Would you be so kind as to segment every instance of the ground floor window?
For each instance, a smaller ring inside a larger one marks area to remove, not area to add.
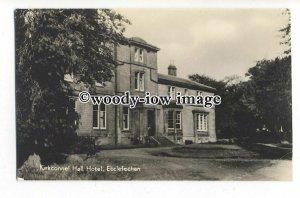
[[[196,130],[199,131],[207,131],[208,127],[207,128],[208,124],[208,115],[206,114],[201,113],[197,113],[196,116]]]
[[[75,113],[75,100],[71,98],[70,97],[69,102],[66,109],[66,115],[71,115],[69,114]]]
[[[124,130],[128,130],[129,128],[129,108],[127,107],[123,107],[123,128]]]
[[[72,116],[71,120],[73,117],[74,119],[74,115],[76,112],[75,104],[75,100],[74,98],[70,98],[66,108],[65,107],[66,113],[65,111],[67,117],[68,116]],[[74,120],[74,126],[78,125],[77,124],[77,120],[75,118]]]
[[[177,129],[181,129],[182,125],[181,127],[182,123],[181,125],[182,121],[181,120],[182,115],[181,117],[181,111],[168,111],[167,119],[168,125],[168,129],[174,129],[174,125],[175,123],[175,128]]]
[[[176,119],[175,122],[175,126],[177,129],[181,129],[181,112],[180,111],[176,111],[175,113],[176,117],[175,115]]]
[[[103,104],[99,104],[101,105],[93,105],[93,128],[96,129],[106,129],[106,106]]]

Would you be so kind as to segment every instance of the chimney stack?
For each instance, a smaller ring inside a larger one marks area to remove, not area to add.
[[[170,64],[168,68],[168,75],[177,76],[177,69],[175,65],[171,64]]]

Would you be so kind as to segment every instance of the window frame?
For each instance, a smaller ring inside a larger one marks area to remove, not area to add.
[[[203,92],[201,91],[196,91],[196,95],[199,96],[203,96]]]
[[[139,61],[140,63],[144,63],[144,54],[143,49],[140,48],[139,55]]]
[[[170,129],[174,130],[175,129],[174,126],[175,123],[174,120],[175,122],[174,117],[174,113],[173,112],[175,111],[169,110],[171,111],[166,111],[168,112],[167,115],[167,125],[168,129]],[[171,120],[172,118],[172,128],[169,127],[169,120],[170,122],[169,116],[170,112],[172,116]]]
[[[92,113],[93,119],[93,124],[92,122],[93,129],[100,129],[100,120],[99,119],[100,115],[99,106],[101,105],[93,105],[93,115]],[[97,112],[97,117],[96,115],[97,121],[97,126],[94,126],[94,113]],[[94,107],[97,107],[97,110],[94,109]]]
[[[169,86],[168,90],[169,94],[170,97],[171,95],[171,99],[174,100],[176,99],[176,87],[172,86]],[[174,92],[173,90],[174,88]]]
[[[105,111],[101,110],[101,103],[99,106],[99,117],[100,129],[106,129],[107,122],[107,118],[106,113],[107,112],[106,109],[106,105],[103,104],[104,108],[104,110]],[[100,121],[101,117],[101,112],[104,112],[104,115],[103,113],[104,119],[104,128]]]
[[[122,110],[123,116],[122,114],[123,122],[123,130],[129,130],[130,128],[130,114],[129,116],[130,112],[129,107],[125,106],[124,105],[122,109],[123,111]],[[126,122],[127,126],[128,127],[125,127],[125,116],[127,116],[127,124]],[[127,108],[127,114],[124,114],[124,108]]]
[[[142,93],[145,89],[145,73],[143,72],[137,71],[139,72],[135,72],[134,77],[134,86],[136,87],[134,87],[136,91],[141,91]]]
[[[187,89],[185,89],[185,91],[184,95],[187,96],[189,95],[189,90]]]
[[[140,63],[144,63],[144,50],[141,48],[135,47],[134,60],[136,62]]]
[[[175,128],[177,129],[182,129],[182,112],[180,111],[175,111]],[[177,114],[178,112],[179,114],[178,113],[179,117],[179,123],[178,123],[176,122],[178,121]],[[179,125],[181,127],[177,128],[177,124],[178,124],[179,124]]]
[[[93,129],[106,129],[107,125],[107,118],[106,111],[107,113],[106,107],[107,106],[101,103],[100,105],[93,105],[93,112],[92,117],[93,115],[93,124],[92,122]],[[97,112],[97,126],[94,126],[94,113]],[[104,105],[104,111],[102,110],[101,109],[101,105]],[[100,120],[103,119],[104,123],[105,124],[101,124]],[[97,106],[97,110],[94,110],[94,107]],[[103,117],[105,118],[101,118],[101,112],[103,113],[102,116]]]
[[[196,131],[203,132],[208,132],[208,114],[204,113],[196,113],[196,124],[195,122],[196,126]]]
[[[182,112],[180,111],[173,110],[169,110],[167,114],[167,121],[168,129],[173,130],[181,130],[182,128]],[[169,127],[169,122],[172,121],[172,128]],[[178,123],[180,127],[178,129],[177,125]],[[180,115],[178,120],[177,115]],[[179,119],[179,123],[177,122]],[[170,116],[171,114],[171,118]]]

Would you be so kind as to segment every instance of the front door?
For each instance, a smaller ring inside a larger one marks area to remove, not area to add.
[[[148,136],[154,136],[155,134],[155,111],[153,110],[147,110],[147,122]]]

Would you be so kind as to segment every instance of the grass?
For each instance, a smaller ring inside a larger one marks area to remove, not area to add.
[[[244,148],[252,152],[258,153],[260,157],[260,158],[267,159],[286,159],[291,160],[292,158],[292,146],[284,146],[284,148],[281,144],[276,147],[272,147],[261,144],[247,144],[243,143],[245,144],[240,145]]]
[[[230,145],[198,144],[191,144],[193,145],[189,145],[180,147],[175,147],[168,150],[158,151],[159,152],[154,152],[151,154],[158,156],[176,157],[181,158],[190,158],[211,159],[233,159],[242,158],[246,159],[257,158],[260,156],[258,154],[254,152],[248,151],[238,146],[234,145]]]
[[[56,164],[52,163],[51,166],[104,166],[131,166],[140,168],[141,172],[126,172],[122,171],[116,172],[93,172],[85,170],[81,171],[58,171],[40,170],[39,165],[42,163],[38,156],[34,156],[28,159],[18,171],[17,176],[26,180],[265,180],[290,180],[292,169],[290,160],[266,159],[255,148],[252,152],[240,146],[236,145],[206,144],[195,144],[191,145],[167,147],[145,148],[104,150],[87,159],[85,154],[78,154],[68,155],[64,162],[60,164]]]

